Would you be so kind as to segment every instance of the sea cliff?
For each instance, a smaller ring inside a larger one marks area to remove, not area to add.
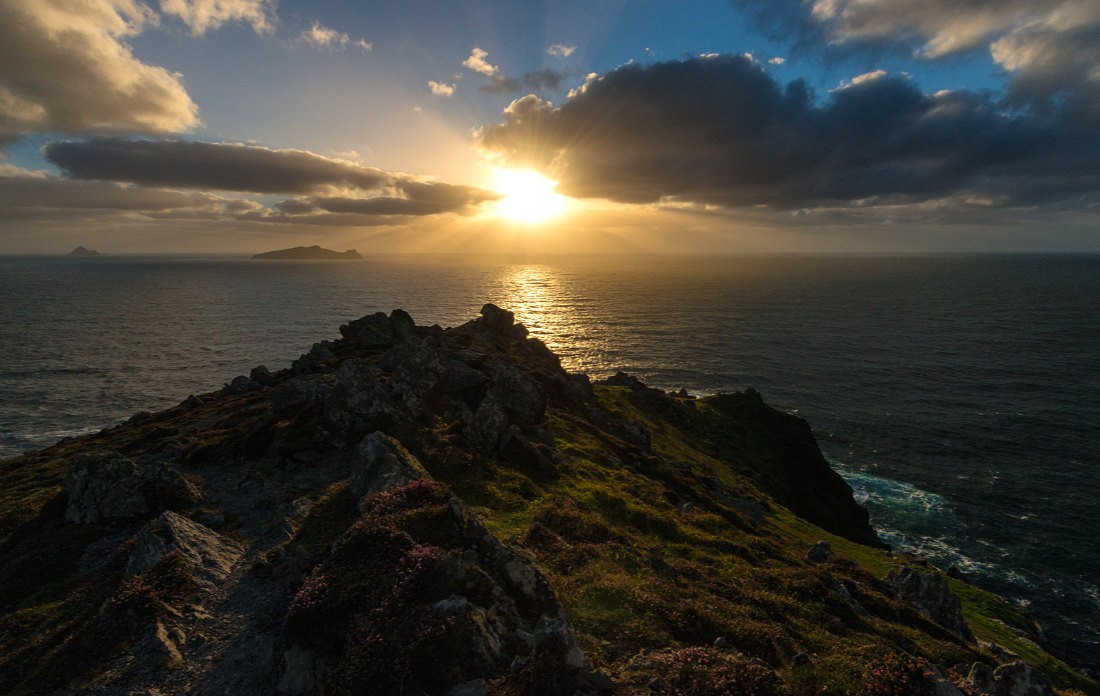
[[[756,391],[701,398],[658,391],[623,373],[598,383],[563,370],[558,358],[505,310],[486,304],[480,317],[458,327],[418,326],[405,311],[370,315],[340,327],[340,339],[320,342],[286,369],[255,368],[214,393],[190,396],[177,407],[0,463],[0,693],[476,694],[1051,694],[1073,688],[1096,693],[1096,683],[1069,669],[1038,644],[1023,616],[995,597],[883,547],[843,480],[827,466],[805,421],[770,408]]]

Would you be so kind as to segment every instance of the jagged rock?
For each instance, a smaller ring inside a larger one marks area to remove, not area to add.
[[[170,511],[166,511],[146,525],[136,538],[126,569],[127,575],[134,575],[151,569],[169,552],[178,551],[184,560],[191,575],[197,582],[208,586],[225,579],[243,551],[240,545],[195,522]]]
[[[282,696],[300,696],[317,693],[327,669],[327,661],[321,658],[314,652],[297,645],[292,645],[285,652],[283,658],[283,672],[276,686],[276,692]]]
[[[992,694],[994,688],[993,673],[993,668],[985,663],[976,662],[972,665],[967,678],[968,684],[974,693],[982,696],[986,696]]]
[[[350,322],[346,325],[341,326],[339,330],[344,339],[362,348],[369,349],[376,349],[389,347],[394,343],[396,338],[393,326],[389,318],[382,311]]]
[[[1052,685],[1044,673],[1019,660],[1000,666],[993,671],[993,696],[1047,696],[1053,693]]]
[[[402,446],[399,441],[378,431],[365,436],[356,448],[351,462],[352,470],[350,481],[350,488],[353,494],[360,498],[364,496],[398,487],[413,480],[429,477],[418,460]]]
[[[974,642],[974,638],[963,617],[959,598],[951,593],[943,576],[937,572],[921,573],[910,567],[906,566],[899,569],[891,570],[884,582],[890,587],[896,597],[911,604],[928,618],[958,635],[968,641]]]
[[[478,328],[490,334],[500,336],[508,336],[514,326],[514,313],[510,311],[504,310],[494,304],[486,303],[480,311],[481,317],[475,321]]]
[[[830,544],[826,541],[817,541],[807,552],[806,557],[808,562],[816,564],[825,563],[833,559],[834,554]]]
[[[390,388],[395,398],[400,399],[411,412],[420,413],[426,410],[426,402],[441,380],[443,372],[443,366],[438,352],[426,342],[413,339],[407,339],[397,344],[384,355],[379,364],[382,369],[390,372]]]
[[[234,396],[249,393],[263,388],[262,384],[253,380],[249,377],[239,375],[232,380],[219,391],[222,396]]]
[[[157,622],[148,627],[132,651],[137,662],[147,664],[154,669],[171,668],[178,668],[184,666],[184,659],[175,641],[170,637],[169,632],[163,623]]]
[[[202,494],[198,487],[181,473],[172,460],[178,460],[180,454],[177,450],[164,453],[163,457],[140,465],[139,472],[143,490],[150,512],[166,508],[178,511],[191,507],[201,499]]]
[[[276,413],[287,413],[317,403],[323,403],[328,395],[332,391],[334,379],[330,376],[324,375],[297,376],[286,381],[276,388],[272,396],[272,407]]]
[[[86,524],[104,520],[141,516],[149,511],[142,489],[143,483],[137,465],[131,460],[115,453],[79,454],[71,462],[64,487],[69,497],[65,518],[72,522]]]
[[[636,421],[626,421],[620,428],[618,433],[623,440],[647,453],[651,451],[651,435],[645,425]]]
[[[867,610],[861,603],[854,599],[845,584],[830,573],[823,573],[822,579],[826,586],[838,594],[844,603],[857,614],[866,614]]]
[[[259,365],[250,371],[249,377],[252,381],[265,387],[273,386],[275,383],[275,377],[265,365]]]

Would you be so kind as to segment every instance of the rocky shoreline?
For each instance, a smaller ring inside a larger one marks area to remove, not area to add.
[[[158,693],[313,694],[328,693],[539,694],[903,693],[1037,695],[1096,690],[1034,642],[1007,604],[884,549],[844,481],[826,464],[805,421],[769,408],[755,391],[704,398],[660,392],[623,373],[599,383],[563,371],[557,357],[503,309],[486,304],[479,318],[456,328],[420,327],[401,309],[352,321],[283,370],[258,367],[213,394],[195,395],[161,414],[138,414],[120,426],[3,462],[4,512],[0,517],[0,691],[106,694]]]

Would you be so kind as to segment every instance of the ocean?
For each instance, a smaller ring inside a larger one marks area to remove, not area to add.
[[[898,549],[914,551],[1010,598],[1034,617],[1052,638],[1084,657],[1100,663],[1100,544],[1094,506],[1100,498],[1100,256],[880,256],[576,257],[381,256],[360,262],[256,261],[240,257],[0,257],[0,459],[116,423],[137,411],[164,409],[193,394],[214,390],[258,364],[282,368],[317,341],[338,338],[338,325],[371,312],[404,308],[421,324],[456,325],[475,317],[485,301],[507,308],[560,355],[568,369],[601,378],[622,369],[657,387],[705,394],[756,387],[770,404],[808,419],[826,455],[869,509],[881,536]]]

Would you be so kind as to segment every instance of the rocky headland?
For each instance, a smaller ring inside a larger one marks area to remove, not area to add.
[[[89,249],[83,246],[78,246],[69,253],[69,256],[78,257],[87,257],[102,256],[101,252],[93,249]]]
[[[254,255],[252,259],[269,260],[359,260],[363,258],[355,249],[340,252],[323,248],[318,245],[302,246],[266,252]]]
[[[805,421],[768,407],[756,391],[705,397],[664,393],[622,373],[599,383],[563,370],[557,357],[504,310],[487,304],[477,319],[455,328],[419,326],[401,309],[352,321],[283,370],[257,367],[214,393],[190,396],[177,407],[0,463],[0,692],[8,694],[430,694],[439,696],[617,694],[913,694],[1017,696],[1098,691],[1095,682],[1069,668],[1040,645],[1028,621],[1006,603],[937,569],[883,548],[846,484],[825,462]]]

